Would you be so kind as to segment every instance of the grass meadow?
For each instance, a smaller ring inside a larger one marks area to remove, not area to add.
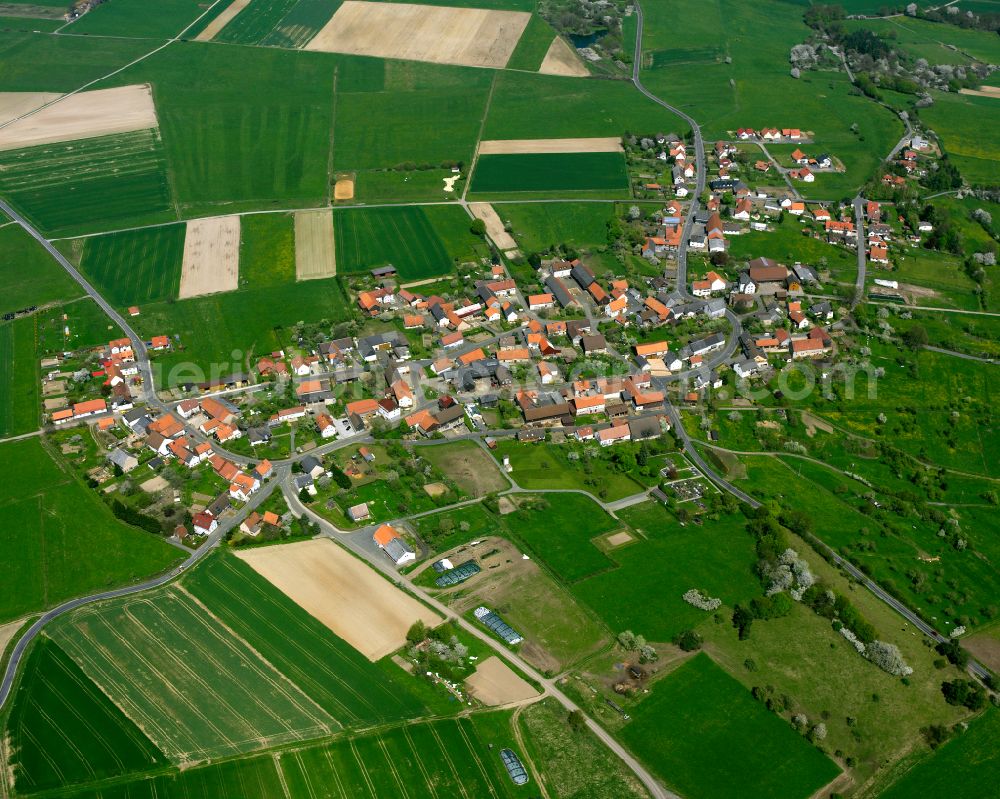
[[[182,224],[125,231],[85,239],[81,264],[82,271],[107,300],[118,306],[123,306],[175,299],[179,290],[186,227]]]
[[[846,281],[853,285],[857,270],[857,256],[853,251],[830,244],[823,240],[804,235],[803,231],[812,229],[790,215],[786,215],[784,222],[767,232],[749,231],[731,240],[729,254],[731,258],[742,261],[760,257],[767,257],[789,265],[797,261],[812,265],[822,271],[824,267],[830,270],[835,279]]]
[[[206,5],[198,0],[160,0],[156,6],[156,13],[150,13],[149,4],[144,0],[115,0],[115,2],[95,7],[70,25],[66,32],[81,35],[162,38],[177,36],[206,10]],[[224,0],[220,4],[225,5]]]
[[[170,221],[175,218],[167,176],[164,148],[158,131],[148,130],[62,143],[47,144],[0,153],[0,192],[46,233],[64,235],[134,225]]]
[[[245,215],[241,221],[240,285],[255,288],[277,285],[296,281],[295,253],[294,216],[290,214]]]
[[[0,229],[0,283],[3,287],[2,312],[14,311],[33,305],[40,305],[55,301],[82,296],[84,291],[43,248],[19,225],[8,225]]]
[[[184,580],[184,585],[231,629],[245,640],[292,682],[301,688],[337,721],[344,724],[371,723],[418,716],[427,711],[405,684],[410,678],[400,671],[396,680],[386,679],[386,674],[235,557],[220,555],[209,559]]]
[[[932,106],[920,110],[920,117],[923,123],[934,131],[941,139],[945,150],[964,178],[971,184],[995,185],[1000,173],[1000,144],[995,136],[983,135],[983,131],[994,129],[1000,122],[1000,104],[993,98],[934,92]]]
[[[498,204],[494,207],[501,219],[512,224],[514,237],[525,251],[541,251],[553,245],[567,244],[572,247],[590,249],[607,243],[607,224],[614,216],[614,203],[562,203],[537,203],[526,204],[508,203]]]
[[[615,190],[627,188],[628,182],[623,154],[618,153],[557,153],[549,154],[483,155],[479,157],[472,179],[471,190],[480,193],[507,192]]]
[[[67,599],[130,582],[165,570],[178,561],[181,553],[161,539],[119,522],[91,490],[84,487],[49,455],[39,438],[0,444],[0,462],[19,465],[9,475],[0,494],[0,576],[6,588],[0,597],[0,622],[55,605]]]
[[[974,58],[986,63],[996,63],[1000,58],[1000,44],[995,36],[986,30],[964,29],[954,25],[949,25],[908,17],[898,17],[890,19],[847,21],[844,26],[847,31],[863,28],[894,39],[893,45],[917,58],[924,58],[931,64],[954,64],[969,65]],[[965,11],[966,4],[961,2],[961,8]],[[952,45],[958,49],[952,49],[946,45]],[[996,6],[991,10],[996,13]]]
[[[6,727],[12,758],[10,763],[17,791],[21,794],[114,777],[166,765],[166,759],[142,733],[51,639],[43,636],[33,646],[23,668],[23,677],[13,697],[12,709]]]
[[[748,691],[703,654],[698,655],[655,684],[650,696],[631,709],[632,720],[622,729],[621,738],[659,777],[685,795],[711,799],[724,799],[737,794],[748,799],[783,799],[809,796],[838,775],[838,767],[774,714],[753,699]]]
[[[172,588],[91,606],[57,620],[50,635],[118,706],[128,708],[128,715],[172,761],[190,763],[328,735],[341,725],[248,645],[223,625],[183,588]]]
[[[486,254],[485,245],[470,232],[471,220],[459,206],[411,207],[333,210],[338,273],[345,274],[364,272],[391,262],[403,280],[414,280],[446,274],[453,270],[457,261],[471,260],[479,247]]]
[[[40,392],[40,378],[35,346],[35,317],[26,317],[7,323],[0,324],[0,438],[12,436],[37,430],[39,426]]]

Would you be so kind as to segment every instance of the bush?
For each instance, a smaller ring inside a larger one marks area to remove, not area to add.
[[[985,689],[977,683],[970,680],[957,679],[952,681],[942,683],[941,690],[947,703],[956,706],[963,706],[973,711],[978,711],[985,707],[987,698]]]
[[[691,652],[699,650],[702,645],[702,640],[700,636],[692,630],[687,630],[674,637],[673,643],[685,652]]]

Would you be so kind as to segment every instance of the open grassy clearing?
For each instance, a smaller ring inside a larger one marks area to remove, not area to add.
[[[37,345],[36,350],[39,355],[73,349],[98,346],[123,335],[119,327],[111,321],[90,297],[60,305],[55,305],[37,313]],[[66,335],[65,327],[69,327],[69,335]]]
[[[161,132],[177,200],[186,217],[249,209],[321,206],[327,198],[327,170],[332,114],[334,61],[322,56],[303,58],[296,53],[266,48],[233,48],[204,43],[188,43],[169,47],[112,78],[115,85],[149,82],[154,86]],[[191,74],[212,75],[212,80],[191,82]]]
[[[115,305],[122,306],[175,299],[178,291],[185,235],[185,225],[169,225],[86,238],[83,242],[82,270],[103,296]]]
[[[30,317],[0,324],[0,437],[7,437],[37,430],[39,426],[40,393],[39,388],[39,373],[35,345],[35,318]]]
[[[3,288],[3,298],[0,302],[1,312],[16,311],[31,305],[40,305],[54,301],[82,296],[83,291],[51,256],[19,225],[8,225],[0,229],[0,284]]]
[[[478,159],[471,186],[472,191],[483,193],[498,192],[567,191],[581,191],[625,188],[628,184],[623,155],[616,153],[551,153],[547,154],[481,155]]]
[[[968,730],[961,733],[936,752],[913,764],[898,780],[880,795],[884,799],[912,799],[912,797],[954,794],[959,789],[967,796],[987,795],[1000,780],[1000,754],[995,744],[1000,731],[1000,712],[995,708],[990,708],[971,723]]]
[[[801,222],[790,215],[786,215],[784,222],[771,231],[765,232],[750,231],[731,239],[729,253],[731,259],[750,260],[757,257],[768,257],[788,265],[798,261],[811,265],[820,270],[828,269],[835,280],[853,283],[857,272],[857,258],[854,252],[802,234],[805,227]]]
[[[75,34],[132,37],[159,37],[166,38],[178,35],[206,10],[207,4],[194,0],[163,0],[157,3],[156,13],[150,13],[149,4],[144,0],[116,0],[93,8],[72,24],[67,30]]]
[[[883,270],[872,267],[867,285],[872,286],[875,278],[898,280],[901,290],[913,293],[916,304],[928,306],[951,307],[966,310],[979,310],[980,301],[973,291],[977,284],[965,273],[962,258],[948,253],[918,248],[904,251],[895,262],[895,267],[888,276]],[[906,288],[915,285],[918,291]]]
[[[13,758],[10,763],[17,792],[25,793],[113,777],[166,765],[166,759],[142,733],[53,641],[43,636],[33,647],[23,668],[23,678],[15,695],[6,729]]]
[[[993,98],[933,92],[934,105],[920,110],[920,119],[941,138],[944,148],[965,179],[974,185],[978,184],[991,185],[997,183],[997,176],[1000,171],[1000,144],[994,136],[983,135],[983,131],[994,129],[1000,122],[1000,102]]]
[[[626,743],[662,779],[687,795],[708,799],[730,797],[735,793],[757,799],[807,797],[838,775],[837,766],[766,709],[704,654],[700,654],[657,683],[650,696],[630,711],[633,718],[620,734]]]
[[[172,761],[183,764],[326,735],[339,727],[339,723],[219,621],[183,589],[172,588],[88,607],[59,620],[50,632],[54,639]]]
[[[496,464],[475,442],[465,441],[435,446],[421,447],[418,451],[420,457],[430,462],[456,482],[461,490],[471,496],[477,497],[508,488],[509,484],[498,469]]]
[[[346,642],[332,634],[327,628],[240,560],[226,554],[211,558],[185,579],[184,585],[233,630],[334,717],[344,724],[370,723],[417,716],[426,710],[416,696],[407,690],[406,682],[409,678],[400,671],[396,679],[390,679]]]
[[[446,274],[453,270],[457,261],[472,260],[480,249],[486,254],[485,244],[470,232],[471,219],[458,206],[334,210],[334,234],[338,272],[345,274],[363,272],[390,263],[395,266],[402,280],[414,280]]]
[[[898,333],[903,334],[912,327],[917,326],[923,327],[928,334],[928,340],[930,345],[983,357],[994,358],[1000,357],[1000,318],[969,314],[938,313],[913,311],[911,319],[891,318],[891,324]]]
[[[33,222],[47,233],[64,235],[125,226],[170,221],[175,218],[166,172],[166,164],[163,144],[157,131],[150,130],[0,152],[0,191]]]
[[[241,217],[241,242],[239,280],[241,287],[257,288],[291,282],[296,279],[294,217],[290,214],[261,214]]]
[[[29,612],[45,609],[69,598],[128,583],[165,570],[179,560],[182,553],[156,537],[119,522],[96,496],[56,463],[37,438],[0,444],[0,461],[18,465],[5,482],[0,497],[0,575],[7,588],[0,599],[0,621],[17,618]]]

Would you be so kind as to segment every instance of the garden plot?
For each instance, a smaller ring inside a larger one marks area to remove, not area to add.
[[[147,84],[135,85],[77,93],[66,97],[30,115],[0,128],[0,151],[43,144],[70,141],[156,128],[158,124],[151,91]],[[38,98],[36,93],[30,93],[30,98]],[[13,106],[17,101],[7,101]],[[26,102],[35,102],[29,98]]]
[[[332,214],[330,210],[295,212],[295,255],[297,280],[308,280],[326,278],[336,275],[336,263]]]
[[[519,12],[400,3],[367,2],[362,0],[346,0],[329,21],[304,48],[310,50],[479,67],[504,68],[532,15],[526,12]]]
[[[490,140],[479,142],[478,155],[544,154],[561,153],[599,153],[608,152],[617,153],[624,152],[620,137],[578,137],[574,138],[528,139]]]
[[[431,626],[441,622],[437,615],[383,578],[370,567],[326,538],[272,547],[259,548],[237,553],[240,558],[338,636],[346,641],[374,662],[404,645],[407,631],[414,622],[422,620]]]
[[[538,696],[538,691],[518,675],[503,661],[494,655],[477,664],[476,672],[465,680],[465,684],[474,697],[484,704],[491,706],[503,705],[515,702],[520,702]]]
[[[196,36],[194,40],[199,42],[210,41],[251,2],[249,0],[233,0],[233,2],[217,17],[208,24],[203,31]]]
[[[238,286],[238,275],[240,240],[240,216],[222,216],[188,221],[186,229],[179,294],[180,299],[236,290]]]
[[[565,40],[558,36],[551,43],[538,71],[543,74],[574,77],[588,77],[590,73],[574,51]]]
[[[497,247],[506,252],[517,248],[517,243],[505,229],[502,221],[490,203],[472,203],[468,207],[475,217],[483,221],[486,226],[486,232]]]

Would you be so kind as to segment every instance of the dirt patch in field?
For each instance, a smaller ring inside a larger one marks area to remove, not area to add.
[[[996,99],[1000,99],[1000,87],[996,86],[983,86],[978,90],[962,88],[959,93],[968,95],[986,97]]]
[[[306,280],[326,278],[336,276],[336,262],[332,216],[332,211],[328,210],[296,212],[294,217],[296,274],[297,280]]]
[[[35,92],[0,92],[0,124],[4,124],[57,99],[62,95],[57,93]]]
[[[606,540],[608,545],[612,547],[618,547],[628,543],[634,540],[634,538],[628,531],[620,531],[622,532],[615,533],[609,536]]]
[[[156,128],[158,124],[150,88],[146,83],[115,88],[83,92],[68,96],[0,129],[0,151],[49,143],[69,141]]]
[[[350,200],[354,198],[355,186],[354,179],[350,178],[343,178],[336,180],[334,188],[334,200],[341,201]]]
[[[938,298],[941,296],[939,292],[933,289],[921,286],[910,284],[899,283],[898,290],[908,296],[909,300],[919,303],[921,300]]]
[[[234,0],[222,13],[208,24],[204,30],[195,37],[194,41],[204,42],[211,40],[231,21],[250,3],[250,0]]]
[[[479,155],[512,154],[594,153],[609,152],[623,152],[622,143],[619,137],[583,137],[579,138],[487,140],[480,142],[478,150]]]
[[[814,437],[817,430],[827,433],[833,433],[833,427],[827,422],[807,412],[802,412],[802,421],[806,428],[806,432],[809,437]]]
[[[508,488],[509,484],[503,477],[492,458],[479,448],[460,445],[444,445],[444,448],[430,447],[424,450],[423,454],[443,472],[457,483],[460,489],[473,496],[478,497]]]
[[[517,510],[517,505],[512,500],[505,496],[499,498],[498,503],[498,509],[501,515],[509,515]]]
[[[538,691],[518,675],[496,656],[492,656],[478,663],[475,673],[466,679],[465,683],[467,688],[474,697],[484,704],[494,706],[527,700],[538,695]]]
[[[425,484],[423,487],[424,490],[432,499],[443,495],[447,493],[449,489],[444,483],[438,482]]]
[[[504,228],[503,222],[490,204],[486,203],[472,203],[468,206],[475,217],[482,220],[486,225],[486,232],[500,250],[509,250],[517,247],[517,243]]]
[[[222,216],[187,222],[179,294],[180,299],[236,290],[238,286],[238,276],[240,241],[240,216]]]
[[[4,653],[7,646],[14,637],[18,631],[25,624],[25,619],[20,619],[0,625],[0,658]]]
[[[158,475],[140,484],[140,488],[147,493],[156,493],[169,487],[169,484],[164,477]]]
[[[982,634],[962,639],[962,644],[974,657],[996,673],[1000,671],[1000,639],[992,637],[988,634]]]
[[[330,20],[303,49],[478,67],[500,68],[505,67],[530,18],[531,13],[399,3],[367,2],[363,0],[345,0]]]
[[[375,661],[401,647],[411,625],[419,619],[432,626],[442,621],[436,614],[380,576],[375,570],[328,539],[316,539],[307,541],[249,550],[236,553],[240,558],[305,610],[371,660]]]
[[[575,77],[589,77],[589,72],[572,47],[560,36],[556,36],[551,44],[539,69],[539,73],[553,75]]]

